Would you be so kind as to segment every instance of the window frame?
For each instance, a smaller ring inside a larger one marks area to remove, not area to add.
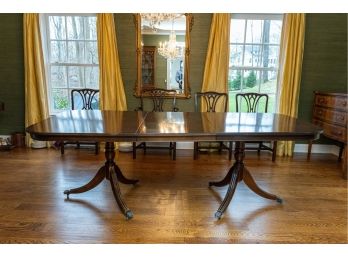
[[[78,87],[74,87],[69,85],[69,71],[68,67],[84,67],[97,68],[99,71],[99,60],[97,55],[97,63],[90,63],[68,62],[68,42],[96,42],[98,47],[98,43],[97,39],[68,39],[67,32],[67,17],[77,16],[78,17],[97,17],[97,13],[90,13],[86,14],[78,13],[47,13],[43,14],[40,14],[40,25],[42,46],[44,58],[46,79],[47,93],[47,97],[49,110],[49,114],[53,115],[60,112],[65,110],[54,109],[53,89],[51,81],[51,67],[67,67],[66,72],[66,86],[58,89],[63,89],[68,91],[68,100],[70,108],[71,106],[71,100],[70,98],[71,90],[76,89],[80,89],[87,88],[85,82],[85,85]],[[65,25],[65,34],[64,39],[50,39],[49,16],[61,16],[66,18],[64,19]],[[66,42],[66,60],[63,62],[51,62],[51,41],[60,42]],[[84,76],[83,81],[86,82],[86,74],[84,69]],[[99,89],[100,85],[98,79],[98,87],[93,87],[93,89]],[[86,55],[86,43],[84,46],[84,55]],[[86,31],[86,24],[84,21],[84,31]]]
[[[280,88],[278,84],[278,79],[276,85],[276,90],[274,93],[270,93],[262,91],[261,84],[261,77],[263,72],[276,72],[278,78],[279,70],[279,51],[278,54],[278,61],[275,67],[249,66],[244,66],[245,56],[245,52],[246,46],[256,46],[260,47],[260,56],[263,56],[264,46],[267,45],[270,47],[278,47],[280,52],[280,39],[278,43],[265,43],[264,41],[255,43],[246,42],[248,23],[248,21],[253,20],[277,20],[282,21],[282,27],[283,25],[283,14],[261,14],[263,13],[255,14],[249,14],[247,13],[243,14],[231,14],[230,20],[237,19],[244,20],[244,33],[243,42],[232,42],[231,38],[229,43],[230,53],[233,46],[237,46],[242,47],[242,56],[241,65],[230,65],[230,59],[229,61],[228,74],[230,79],[230,74],[234,71],[238,72],[240,70],[242,79],[241,86],[239,90],[230,90],[228,85],[228,91],[229,95],[232,94],[240,93],[245,91],[243,80],[245,72],[255,71],[258,77],[257,80],[260,82],[256,85],[257,89],[257,93],[266,93],[273,96],[274,95],[275,100],[274,104],[274,108],[273,112],[277,112],[279,103],[279,98]],[[262,39],[264,32],[262,28],[261,35]],[[281,33],[280,38],[281,40]]]

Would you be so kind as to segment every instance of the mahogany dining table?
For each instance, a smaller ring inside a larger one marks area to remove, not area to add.
[[[80,187],[63,191],[67,195],[81,193],[91,190],[105,179],[109,180],[116,201],[121,211],[127,219],[131,219],[133,215],[132,211],[128,208],[122,196],[119,183],[130,184],[136,184],[139,180],[126,178],[116,163],[114,142],[138,142],[157,141],[161,142],[196,141],[235,141],[234,155],[235,161],[221,181],[209,182],[209,186],[215,186],[220,187],[228,185],[228,190],[215,215],[219,220],[231,201],[238,183],[242,181],[254,192],[260,196],[281,203],[281,198],[265,191],[259,187],[244,164],[244,143],[248,141],[309,140],[319,139],[322,129],[310,123],[284,115],[268,113],[243,113],[221,112],[148,112],[124,111],[76,110],[64,111],[30,126],[26,130],[33,139],[44,141],[61,141],[68,140],[105,142],[105,163],[88,183]]]

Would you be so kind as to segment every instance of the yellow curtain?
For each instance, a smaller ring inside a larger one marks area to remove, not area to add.
[[[24,14],[23,17],[24,45],[24,58],[25,80],[25,125],[26,127],[38,122],[48,117],[49,115],[47,99],[47,90],[45,76],[45,69],[43,55],[39,22],[39,14]],[[30,146],[33,141],[27,133],[26,138],[26,145]],[[47,142],[47,146],[49,146],[49,142]]]
[[[204,71],[202,87],[202,92],[210,91],[214,91],[222,93],[227,93],[229,58],[229,46],[230,24],[230,14],[225,14],[221,13],[219,14],[213,14],[210,31],[210,35],[209,39],[208,48],[205,64]],[[217,106],[217,111],[224,111],[223,105],[220,100],[220,102]],[[205,109],[205,104],[203,101],[201,104],[202,110]]]
[[[98,47],[99,62],[100,102],[100,110],[115,110],[122,111],[127,110],[127,106],[121,72],[119,62],[119,58],[117,46],[117,41],[113,14],[97,14],[97,25]]]
[[[284,14],[280,48],[278,84],[280,89],[279,109],[279,113],[291,116],[292,117],[297,117],[298,111],[298,103],[301,79],[303,52],[304,48],[305,28],[305,14],[296,13],[296,14]],[[277,155],[284,156],[292,156],[294,144],[292,141],[279,141],[277,148]]]

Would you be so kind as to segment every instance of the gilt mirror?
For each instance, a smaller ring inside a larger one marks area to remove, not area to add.
[[[189,72],[190,40],[190,33],[193,23],[193,18],[191,14],[167,13],[144,13],[142,14],[135,14],[136,36],[137,66],[137,76],[134,95],[138,97],[145,94],[143,90],[154,88],[159,88],[177,91],[176,98],[190,98]]]

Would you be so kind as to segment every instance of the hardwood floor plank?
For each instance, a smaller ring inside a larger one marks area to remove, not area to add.
[[[39,150],[23,149],[15,149],[9,152],[0,152],[0,243],[7,243],[347,243],[347,181],[341,178],[341,168],[335,155],[313,154],[310,162],[306,161],[306,154],[297,154],[292,158],[277,157],[275,164],[271,162],[271,155],[263,153],[259,156],[253,152],[247,152],[245,163],[259,185],[263,189],[281,196],[285,202],[281,205],[258,196],[248,189],[243,183],[239,184],[229,207],[221,220],[215,220],[214,215],[228,188],[209,188],[207,182],[222,179],[231,165],[226,154],[200,154],[199,160],[193,161],[192,151],[178,150],[176,162],[169,159],[168,155],[151,151],[145,155],[139,154],[134,162],[131,153],[117,153],[116,161],[126,177],[141,179],[137,186],[121,185],[121,190],[128,207],[134,212],[134,218],[127,221],[117,207],[108,183],[104,181],[96,188],[86,193],[71,195],[68,201],[62,192],[67,189],[77,187],[89,181],[104,162],[103,152],[98,155],[85,149],[76,150],[67,148],[66,153],[62,158],[59,151],[44,149]]]

